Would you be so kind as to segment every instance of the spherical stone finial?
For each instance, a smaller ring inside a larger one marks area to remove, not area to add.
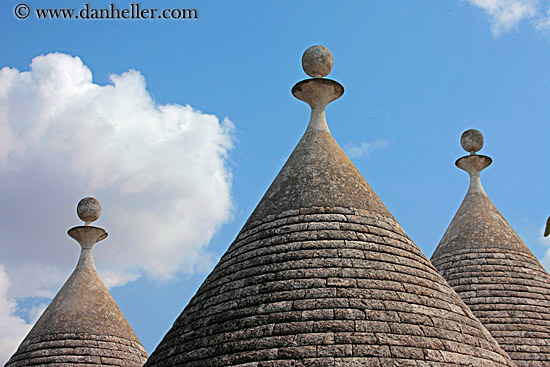
[[[333,64],[333,58],[332,54],[329,49],[323,46],[318,45],[308,48],[304,53],[302,59],[302,65],[303,69],[308,76],[315,78],[321,78],[327,76],[331,71]]]
[[[78,203],[77,207],[77,211],[78,217],[88,225],[92,222],[96,221],[100,217],[101,211],[101,207],[100,202],[96,199],[92,197],[85,197]]]
[[[482,148],[484,144],[484,140],[483,136],[481,132],[475,129],[469,129],[462,134],[461,139],[461,144],[464,150],[468,152],[473,155]]]

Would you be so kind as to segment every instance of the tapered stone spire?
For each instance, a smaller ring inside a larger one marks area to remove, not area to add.
[[[343,94],[343,87],[335,81],[321,78],[329,73],[333,57],[325,47],[315,46],[306,51],[303,60],[304,69],[312,78],[298,83],[292,89],[293,95],[311,106],[311,119],[303,137],[235,240],[178,318],[148,361],[146,366],[226,367],[231,366],[263,367],[312,366],[473,366],[480,367],[513,366],[511,360],[406,234],[333,138],[326,123],[325,106]]]
[[[6,365],[6,367],[32,366],[36,365],[69,367],[98,365],[107,366],[121,366],[138,367],[144,364],[147,354],[137,337],[96,272],[92,254],[92,246],[108,237],[105,230],[90,224],[100,217],[101,207],[96,199],[88,197],[81,200],[77,208],[78,216],[85,222],[85,226],[77,226],[68,231],[69,236],[76,240],[81,246],[81,254],[75,270],[39,319]]]
[[[491,158],[475,154],[483,145],[483,137],[478,130],[468,130],[461,136],[462,147],[471,154],[457,160],[456,165],[470,174],[470,185],[465,198],[431,258],[435,266],[519,367],[550,366],[550,276],[497,209],[488,197],[480,181],[480,172],[491,164]]]

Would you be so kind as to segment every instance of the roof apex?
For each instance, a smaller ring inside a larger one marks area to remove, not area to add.
[[[187,367],[276,366],[426,365],[514,366],[511,360],[406,234],[351,162],[328,131],[322,101],[331,100],[338,90],[336,82],[316,78],[303,82],[312,108],[312,116],[308,129],[237,237],[185,308],[147,362],[146,366],[164,367],[182,365]]]
[[[480,173],[492,163],[492,159],[484,155],[475,154],[483,145],[483,137],[478,130],[471,129],[463,133],[461,142],[465,150],[470,149],[470,155],[459,158],[455,163],[457,167],[467,172],[470,176],[470,184],[465,197],[432,256],[432,262],[454,251],[478,250],[486,248],[496,248],[524,253],[536,259],[528,248],[488,197],[481,183]]]
[[[73,366],[76,358],[85,363],[113,366],[121,365],[139,367],[146,361],[147,354],[140,342],[97,273],[92,256],[92,248],[94,244],[106,238],[108,233],[103,229],[88,224],[98,218],[101,208],[94,198],[85,198],[79,203],[78,215],[85,221],[87,225],[74,227],[68,231],[69,235],[81,245],[81,253],[76,268],[25,338],[16,352],[7,363],[5,367],[15,367],[36,364],[58,366]],[[85,199],[87,204],[93,203],[91,208],[81,205]]]
[[[497,209],[486,194],[480,182],[479,172],[490,163],[490,158],[473,154],[457,161],[456,165],[470,173],[470,186],[463,201],[431,258],[433,264],[471,309],[475,315],[492,334],[499,344],[519,367],[530,367],[542,361],[550,361],[550,352],[544,347],[550,343],[550,298],[550,276]],[[480,139],[469,139],[466,145],[474,150],[481,148]]]

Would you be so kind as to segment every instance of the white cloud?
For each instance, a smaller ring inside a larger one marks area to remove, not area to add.
[[[547,10],[545,15],[541,17],[537,20],[536,25],[537,30],[541,31],[542,32],[550,32],[550,6]]]
[[[467,2],[484,10],[489,15],[492,24],[491,28],[494,36],[498,36],[503,33],[517,27],[522,20],[532,19],[540,16],[538,9],[539,1],[537,0],[466,0]]]
[[[228,153],[232,148],[233,123],[182,105],[174,104],[158,105],[147,91],[144,77],[135,70],[111,76],[111,84],[101,86],[93,83],[91,70],[77,57],[57,53],[33,58],[29,72],[7,67],[0,70],[0,200],[3,206],[0,212],[1,262],[12,282],[8,295],[16,300],[31,296],[50,297],[54,295],[76,265],[80,247],[66,235],[66,229],[81,224],[75,214],[76,203],[84,196],[96,196],[104,207],[97,225],[109,231],[109,237],[94,247],[95,263],[106,284],[112,286],[125,284],[145,274],[151,278],[164,280],[171,279],[178,272],[191,273],[207,269],[212,265],[213,257],[205,247],[213,235],[231,214],[231,173],[227,165]]]
[[[8,290],[10,286],[10,279],[2,266],[0,264],[0,330],[3,330],[0,334],[0,365],[4,365],[15,351],[22,340],[31,329],[32,324],[28,324],[20,317],[13,314],[17,308],[16,302],[8,297]]]
[[[344,148],[347,154],[352,158],[367,157],[374,151],[378,149],[387,149],[389,146],[389,141],[385,140],[378,140],[374,142],[362,142],[358,145],[351,143],[345,144]]]

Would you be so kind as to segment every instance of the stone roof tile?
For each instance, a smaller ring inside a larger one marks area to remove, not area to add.
[[[178,318],[147,362],[146,366],[225,366],[432,366],[515,366],[510,359],[394,219],[330,134],[325,118],[324,106],[344,93],[342,88],[336,81],[314,78],[298,83],[293,89],[294,96],[311,104],[312,114],[308,130],[242,230]]]
[[[95,268],[92,255],[92,246],[107,237],[107,233],[102,229],[88,224],[99,217],[100,207],[95,209],[96,217],[85,214],[85,208],[91,204],[100,205],[89,198],[85,198],[79,204],[79,216],[88,223],[84,226],[75,227],[69,230],[69,235],[79,242],[82,248],[81,254],[75,270],[49,305],[6,365],[6,367],[33,366],[33,365],[71,367],[78,365],[92,365],[138,367],[144,365],[147,355],[142,345],[98,275]]]
[[[479,176],[480,172],[490,164],[491,158],[475,154],[482,146],[483,138],[477,130],[469,130],[463,136],[462,140],[477,136],[479,143],[473,154],[459,159],[456,165],[470,173],[471,178],[470,187],[461,205],[434,253],[431,260],[440,272],[519,367],[550,365],[550,282],[550,276],[493,204],[482,187]],[[465,150],[470,145],[464,143]]]

